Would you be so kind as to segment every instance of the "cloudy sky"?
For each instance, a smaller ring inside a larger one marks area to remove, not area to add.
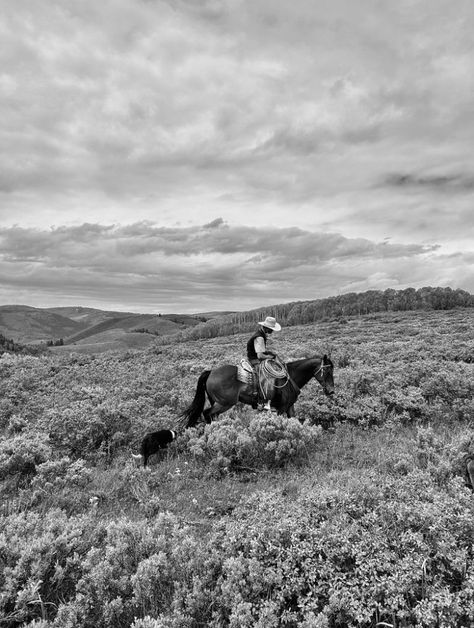
[[[74,305],[147,312],[195,312],[219,309],[242,309],[371,289],[446,286],[474,291],[474,49],[474,6],[471,0],[167,0],[0,0],[0,304],[21,303],[40,307]]]

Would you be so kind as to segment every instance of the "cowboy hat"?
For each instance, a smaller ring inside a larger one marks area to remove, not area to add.
[[[280,331],[282,326],[278,323],[277,323],[275,318],[270,316],[267,316],[265,320],[265,321],[257,323],[260,325],[273,330],[274,331]]]

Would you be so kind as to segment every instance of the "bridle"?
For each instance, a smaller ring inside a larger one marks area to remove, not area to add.
[[[324,363],[324,358],[323,358],[320,365],[317,370],[314,371],[313,375],[315,379],[317,379],[317,375],[321,373],[321,384],[325,393],[328,395],[333,395],[335,390],[327,390],[327,378],[325,373],[325,369],[329,368],[333,368],[332,362]]]
[[[316,377],[321,371],[322,373],[323,379],[324,381],[324,369],[326,368],[330,368],[333,366],[330,364],[324,364],[322,360],[321,363],[319,367],[313,374],[313,375],[316,379]]]

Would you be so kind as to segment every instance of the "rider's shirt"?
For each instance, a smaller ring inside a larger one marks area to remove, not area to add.
[[[254,346],[256,354],[263,353],[266,351],[266,344],[264,338],[260,337],[255,338],[254,342]]]

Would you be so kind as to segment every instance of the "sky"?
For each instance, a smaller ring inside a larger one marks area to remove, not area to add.
[[[474,39],[474,4],[469,0],[139,0],[0,0],[0,305],[16,303],[40,307],[76,305],[128,311],[157,313],[238,310],[375,289],[438,286],[474,291]]]

